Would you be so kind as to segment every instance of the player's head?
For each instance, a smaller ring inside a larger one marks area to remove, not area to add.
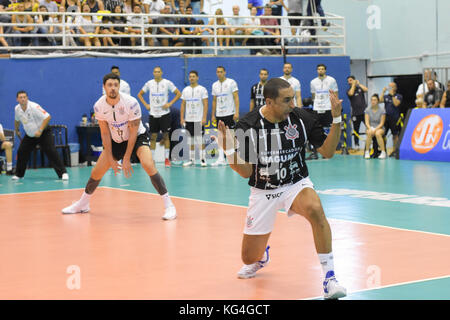
[[[317,72],[319,76],[324,76],[326,73],[326,66],[323,64],[318,64],[317,67]]]
[[[198,77],[199,79],[198,72],[194,70],[193,70],[189,72],[189,81],[191,85],[197,84],[198,82]]]
[[[272,78],[265,84],[264,89],[264,96],[266,103],[266,105],[276,118],[280,120],[285,120],[295,107],[294,102],[294,98],[295,96],[294,91],[290,83],[280,78]]]
[[[222,66],[218,66],[216,69],[216,74],[219,80],[224,80],[226,76],[226,71],[224,67]]]
[[[153,70],[153,75],[155,79],[160,80],[162,78],[162,74],[163,74],[162,70],[160,66],[156,66]]]
[[[379,95],[377,94],[373,94],[371,98],[371,105],[374,106],[378,105],[379,103]]]
[[[120,78],[120,71],[118,66],[112,66],[111,69],[111,73],[117,74]]]
[[[267,80],[269,76],[268,70],[264,68],[263,67],[260,71],[259,76],[261,82],[265,83]]]
[[[21,90],[17,92],[16,97],[18,103],[23,106],[23,105],[27,104],[28,100],[28,96],[26,91],[22,90]]]
[[[283,71],[284,75],[288,76],[291,75],[292,71],[293,71],[293,67],[291,63],[285,63],[283,67]]]
[[[113,73],[109,73],[103,77],[103,86],[107,97],[113,99],[117,98],[119,94],[120,82],[120,78],[117,74]]]
[[[354,83],[352,82],[356,80],[355,76],[351,75],[348,77],[347,76],[347,81],[349,85],[351,85]]]

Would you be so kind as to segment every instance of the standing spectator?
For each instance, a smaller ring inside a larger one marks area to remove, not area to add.
[[[111,29],[112,34],[119,35],[126,35],[127,33],[125,29],[125,25],[127,21],[125,16],[113,16],[111,19],[112,24],[117,26],[112,26]],[[115,37],[112,41],[120,46],[126,45],[129,40],[129,38],[119,37]],[[120,5],[116,5],[113,10],[112,12],[116,14],[121,14],[122,12],[122,6]]]
[[[430,79],[432,79],[432,71],[428,69],[424,71],[424,76],[423,74],[424,79],[424,83],[421,83],[418,88],[416,93],[416,97],[419,98],[424,98],[424,96],[428,91],[429,90],[427,84]],[[436,88],[440,88],[439,84],[436,80],[435,82],[435,86]],[[425,85],[425,89],[424,87]]]
[[[226,77],[226,69],[222,66],[218,66],[216,69],[217,81],[212,84],[212,94],[213,98],[212,103],[212,112],[211,121],[213,122],[217,121],[217,125],[221,120],[230,129],[234,130],[235,125],[239,118],[239,109],[240,105],[238,91],[238,86],[235,80]],[[226,165],[226,159],[223,150],[219,149],[219,156],[217,161],[212,164],[211,166]]]
[[[233,13],[233,17],[228,19],[228,25],[232,26],[234,26],[230,28],[230,34],[233,35],[244,35],[245,33],[245,29],[247,29],[243,26],[246,24],[246,19],[242,17],[240,17],[240,8],[238,5],[234,5],[232,8]],[[232,41],[233,46],[235,46],[236,42],[236,40],[233,36]],[[244,43],[248,40],[246,38],[245,41],[241,40],[243,39],[239,39],[240,42],[245,42]]]
[[[6,170],[8,175],[12,175],[12,158],[13,160],[12,154],[13,150],[12,149],[13,146],[11,142],[7,141],[6,140],[3,129],[2,125],[0,123],[0,150],[4,150],[5,151],[6,161]]]
[[[33,20],[30,15],[12,15],[11,23],[18,24],[20,25],[15,25],[12,27],[12,31],[11,33],[19,35],[24,34],[31,34],[34,29],[34,27],[30,25],[26,26],[25,25],[21,26],[20,23],[22,23],[33,24]],[[22,46],[23,44],[22,37],[18,36],[13,37],[13,42],[14,46]],[[24,4],[22,3],[18,3],[16,7],[18,12],[24,12]],[[26,38],[25,42],[29,43],[31,39],[32,38]]]
[[[55,148],[53,135],[48,126],[51,116],[41,107],[36,103],[28,100],[28,94],[24,91],[19,91],[16,96],[18,104],[15,107],[15,132],[21,141],[17,154],[16,172],[12,179],[17,180],[24,177],[28,161],[32,151],[33,151],[38,143],[42,150],[47,156],[52,166],[60,179],[67,180],[69,179],[67,172]],[[23,139],[21,138],[20,127],[21,122],[26,133]]]
[[[178,1],[174,1],[175,5],[175,13],[178,14],[185,14],[186,6],[187,8],[185,0],[180,0]],[[192,9],[192,6],[191,7]]]
[[[359,131],[361,123],[364,123],[364,113],[367,107],[365,96],[369,89],[363,85],[353,76],[348,76],[347,81],[350,86],[347,92],[347,95],[350,101],[351,105],[351,112],[353,127],[354,132],[359,135]],[[359,140],[358,136],[353,133],[356,148],[359,148]]]
[[[145,13],[150,14],[151,18],[155,17],[160,14],[160,11],[164,9],[165,4],[163,0],[144,0],[143,3],[144,3]]]
[[[212,25],[216,24],[218,26],[224,26],[224,28],[217,28],[216,31],[217,32],[219,45],[221,50],[223,50],[223,35],[229,36],[230,34],[230,28],[227,27],[228,25],[227,21],[222,17],[218,17],[223,15],[223,11],[219,7],[215,12],[216,17],[210,20],[208,25],[212,26]],[[228,48],[229,47],[230,41],[230,37],[226,37],[225,40],[225,44]]]
[[[81,4],[80,0],[61,0],[61,3],[59,7],[61,7],[65,8],[66,12],[81,12]]]
[[[302,0],[286,0],[288,1],[288,5],[286,6],[283,0],[280,1],[288,14],[288,17],[300,17],[303,15],[303,11]],[[298,30],[301,23],[301,19],[288,19],[291,26],[291,32],[294,37],[296,35]]]
[[[325,17],[325,13],[321,5],[321,0],[310,0],[308,1],[307,14],[309,16],[313,16],[313,12],[312,3],[314,3],[316,12],[322,17]],[[326,27],[330,26],[330,22],[329,24],[325,19],[321,19],[321,24]]]
[[[389,156],[395,156],[396,154],[399,131],[398,121],[400,117],[400,109],[399,107],[403,99],[402,95],[397,93],[397,86],[395,82],[391,82],[389,85],[389,91],[387,87],[383,88],[382,94],[384,101],[384,105],[386,112],[386,116],[385,131],[386,135],[390,129],[391,130],[393,137],[394,146],[395,150]],[[386,91],[389,93],[385,95]]]
[[[117,13],[115,11],[116,6],[120,6],[122,8],[124,5],[123,0],[103,0],[104,8],[104,10],[107,10],[113,13]]]
[[[248,0],[248,8],[251,12],[252,8],[256,8],[257,9],[256,16],[259,16],[263,14],[263,8],[264,8],[263,4],[263,0]]]
[[[275,16],[282,16],[282,10],[283,8],[282,1],[278,0],[269,0],[268,4],[272,7],[272,15]],[[278,23],[278,25],[281,25],[281,19],[277,19]]]
[[[150,147],[154,154],[158,132],[162,132],[165,146],[165,166],[170,168],[170,139],[169,134],[171,127],[171,112],[170,108],[180,99],[181,94],[172,81],[162,78],[163,73],[162,68],[158,66],[153,69],[154,79],[147,81],[138,94],[138,97],[150,114],[149,123],[151,136]],[[149,94],[149,103],[146,102],[143,96],[147,91]],[[169,102],[169,92],[171,92],[176,96]]]
[[[276,36],[276,38],[270,38],[264,39],[264,45],[270,46],[279,45],[280,45],[280,29],[278,28],[266,28],[262,27],[262,31],[263,31],[265,35],[274,36]],[[278,20],[274,18],[260,18],[261,26],[273,26],[278,27]],[[264,11],[264,16],[272,16],[272,8],[269,4],[265,6]],[[278,53],[276,49],[273,49],[271,52],[275,54]],[[265,51],[269,49],[263,49],[263,54],[264,52]]]
[[[447,90],[445,91],[441,100],[440,108],[450,108],[450,80],[448,81],[447,82]]]
[[[441,89],[436,87],[435,83],[436,82],[431,79],[427,81],[428,90],[429,91],[425,94],[424,99],[425,104],[426,102],[427,108],[438,108],[440,105],[441,100],[442,96],[442,91]]]
[[[254,108],[258,109],[265,105],[265,100],[263,92],[264,90],[264,86],[266,83],[268,79],[269,75],[268,70],[264,68],[263,67],[260,71],[259,75],[260,81],[252,86],[251,89],[250,107],[249,109],[250,113]]]
[[[193,7],[190,6],[186,7],[186,15],[190,15],[187,17],[181,18],[180,23],[182,25],[192,25],[192,27],[181,27],[181,33],[184,35],[196,35],[198,30],[197,23],[196,19],[191,16],[192,14],[192,8]],[[196,46],[198,47],[202,46],[202,41],[200,37],[196,38],[191,37],[187,38],[188,37],[184,38],[184,46]],[[199,50],[193,50],[189,49],[185,51],[187,52],[185,53],[193,53],[202,52]]]
[[[169,47],[182,46],[184,41],[180,38],[179,39],[180,32],[179,28],[175,27],[171,27],[159,27],[157,33],[162,35],[166,35],[171,36],[158,39],[162,46],[171,46]],[[172,25],[177,24],[177,19],[173,16],[168,17],[159,17],[156,22],[156,24],[163,24]],[[161,12],[163,14],[170,14],[171,8],[167,4]]]
[[[204,12],[203,7],[204,9],[204,0],[186,0],[185,6],[187,7],[189,5],[191,6],[193,10],[193,14],[199,14]]]
[[[48,10],[48,12],[58,12],[58,6],[55,1],[49,0],[40,0],[39,2],[40,6],[45,6]]]
[[[95,35],[99,34],[100,29],[99,25],[94,22],[93,16],[89,15],[82,15],[77,17],[76,22],[75,22],[78,26],[79,33],[81,34],[80,39],[85,46],[89,47],[93,45],[97,46],[101,46],[99,39]],[[90,6],[85,2],[82,6],[82,13],[90,13]]]
[[[104,7],[103,1],[101,0],[85,0],[82,4],[82,5],[86,4],[88,5],[90,9],[90,13],[95,13],[99,11],[99,10],[101,11],[105,10]]]
[[[378,94],[374,94],[371,98],[371,106],[366,108],[365,113],[366,138],[365,153],[365,159],[370,159],[370,146],[372,142],[373,137],[376,137],[378,144],[382,151],[378,158],[381,159],[386,159],[386,149],[383,137],[384,133],[384,126],[386,118],[386,112],[383,106],[379,106],[379,98]]]
[[[303,105],[302,106],[301,90],[301,86],[300,81],[296,78],[292,76],[293,68],[292,64],[288,62],[289,63],[285,63],[283,67],[283,71],[284,75],[279,78],[283,79],[290,83],[294,90],[295,97],[294,98],[294,105],[301,108]]]
[[[181,103],[180,120],[181,126],[186,128],[190,135],[188,139],[190,146],[190,160],[184,163],[182,167],[187,167],[193,165],[195,162],[195,146],[201,148],[201,167],[207,167],[206,158],[205,145],[203,141],[204,127],[207,121],[208,105],[208,93],[205,87],[198,84],[198,72],[193,70],[189,74],[189,79],[190,85],[183,89],[181,97],[182,101]]]

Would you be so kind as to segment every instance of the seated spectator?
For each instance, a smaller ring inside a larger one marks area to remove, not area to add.
[[[49,24],[56,23],[57,19],[54,20],[50,15],[46,14],[39,14],[35,16],[35,23],[39,24],[41,25],[36,26],[36,28],[35,32],[38,34],[53,34],[54,32],[54,28],[52,25],[48,25]],[[41,37],[36,37],[35,39],[35,43],[34,43],[36,46],[41,45],[47,45],[46,41],[51,45],[56,45],[56,41],[55,41],[54,37],[49,37],[45,38]],[[43,5],[39,5],[39,12],[46,13],[48,13],[47,7]],[[43,24],[47,24],[47,25],[43,25]]]
[[[414,109],[427,108],[426,104],[422,98],[418,98],[415,100],[416,106],[415,105]]]
[[[180,32],[179,28],[175,27],[159,27],[157,34],[172,36],[170,37],[166,37],[158,39],[162,46],[183,46],[184,42],[179,36]],[[178,22],[174,15],[170,17],[160,17],[156,20],[156,24],[165,24],[169,25],[178,24]],[[171,7],[169,5],[165,5],[165,6],[161,12],[161,14],[170,14]]]
[[[106,35],[111,35],[112,33],[112,27],[108,25],[112,24],[110,16],[106,15],[103,15],[100,27],[100,34],[101,34],[105,36],[101,38],[103,43],[103,46],[118,46],[118,44],[114,42],[112,38],[107,36]]]
[[[95,21],[91,15],[82,15],[77,17],[75,22],[78,26],[78,31],[82,36],[79,37],[84,46],[89,47],[93,45],[97,46],[101,46],[99,39],[96,35],[99,34],[100,29],[99,25],[95,23]],[[91,9],[87,3],[82,4],[82,13],[90,13]]]
[[[101,0],[84,0],[82,3],[83,5],[86,4],[88,5],[90,9],[90,13],[96,13],[96,12],[105,10],[104,7],[103,1]]]
[[[40,6],[45,6],[47,8],[48,12],[58,12],[58,6],[55,1],[49,0],[40,0],[39,3]]]
[[[218,36],[222,36],[225,35],[229,36],[230,34],[230,29],[226,27],[228,24],[224,18],[222,17],[215,17],[217,18],[213,18],[210,20],[208,25],[212,25],[216,24],[218,26],[226,26],[224,27],[226,28],[217,28],[216,31]],[[223,50],[223,37],[218,37],[219,46],[222,47],[219,49]],[[215,15],[218,16],[223,16],[223,12],[220,8],[215,11]],[[228,48],[229,47],[230,41],[230,37],[226,37],[228,38],[225,38],[225,44]]]
[[[126,17],[124,16],[112,16],[110,20],[112,24],[117,25],[124,25],[122,26],[112,26],[110,30],[112,34],[119,35],[126,35],[127,33],[125,31]],[[113,41],[115,44],[122,45],[127,45],[128,39],[129,38],[119,37],[114,37]],[[122,12],[122,6],[120,5],[116,5],[113,9],[113,13],[117,14],[121,14]]]
[[[204,25],[204,21],[202,20],[197,20],[198,27],[197,30],[198,31],[197,34],[200,35],[210,35],[214,34],[214,31],[210,28]],[[202,37],[201,40],[205,46],[209,46],[210,44],[210,38],[208,37]]]
[[[386,152],[384,140],[383,136],[384,134],[384,125],[386,118],[386,112],[383,106],[379,106],[379,98],[378,94],[374,94],[371,98],[371,105],[365,109],[365,113],[366,137],[365,159],[370,159],[370,148],[372,141],[373,137],[376,137],[378,144],[382,151],[378,158],[381,159],[386,159]]]
[[[233,17],[228,19],[228,25],[232,26],[234,26],[230,28],[230,34],[233,35],[243,35],[245,34],[245,30],[246,28],[244,26],[246,22],[246,18],[240,17],[240,8],[238,5],[234,5],[232,8],[233,13]],[[236,42],[236,38],[231,38],[233,46],[235,46]],[[241,38],[238,40],[241,41],[243,39]],[[245,43],[247,40],[246,38]],[[243,27],[238,27],[241,26]]]
[[[10,5],[14,2],[10,0],[0,0],[0,12],[3,12],[14,11],[14,9],[12,5]],[[1,22],[5,22],[7,21],[3,21]]]
[[[262,27],[262,31],[263,31],[265,35],[276,36],[278,37],[274,38],[268,38],[264,39],[263,44],[266,45],[271,46],[276,45],[280,45],[280,29],[276,28],[265,28],[262,26],[278,26],[278,22],[276,18],[262,18],[261,16],[260,21]],[[269,4],[265,6],[264,11],[264,16],[272,16],[272,8]],[[262,53],[269,54],[271,53],[268,49],[263,49]],[[278,53],[276,49],[273,49],[272,53],[277,53]]]
[[[257,10],[254,6],[251,10],[251,18],[247,18],[246,21],[246,25],[249,25],[248,26],[245,30],[246,35],[259,36],[265,35],[264,34],[260,27],[261,23],[260,20],[261,19],[256,16]],[[255,37],[257,38],[250,38],[250,45],[262,45],[263,41],[264,40],[259,37]],[[260,51],[259,49],[257,50],[251,49],[251,54],[254,54]],[[246,45],[247,39],[245,39],[242,44],[244,46]]]
[[[450,80],[448,81],[447,82],[447,89],[444,93],[441,100],[440,108],[450,108]]]
[[[184,35],[196,35],[198,32],[197,22],[195,18],[188,16],[190,17],[185,17],[180,20],[180,25],[192,25],[192,27],[181,27],[181,33]],[[200,47],[202,46],[202,42],[201,38],[196,38],[191,37],[187,38],[183,38],[184,40],[184,46],[196,46]],[[186,15],[192,15],[192,7],[187,5],[186,10]],[[185,51],[187,52],[185,53],[196,53],[200,51],[198,50],[193,50],[189,49]]]
[[[424,83],[420,84],[417,90],[416,95],[417,98],[424,98],[424,96],[428,91],[428,84],[427,86],[428,80],[432,79],[432,74],[431,70],[428,69],[424,71],[424,76],[423,74],[424,79]],[[435,86],[436,88],[440,88],[439,84],[437,81],[433,81],[435,82]],[[424,85],[425,83],[425,87],[424,89]]]
[[[134,14],[127,17],[127,24],[129,25],[127,28],[127,33],[131,35],[142,35],[142,30],[140,26],[144,24],[148,24],[148,18],[142,14],[142,9],[141,5],[134,4],[133,11]],[[141,38],[134,37],[130,37],[131,46],[141,45]],[[147,38],[149,46],[153,46],[153,38]],[[144,36],[149,36],[148,28],[146,31],[144,26]]]
[[[164,9],[165,4],[163,0],[144,0],[144,3],[145,13],[150,14],[152,19],[156,17],[154,16],[160,15],[160,11]]]
[[[0,36],[0,44],[5,47],[8,47],[9,46],[7,41],[6,41],[4,37]],[[3,26],[0,26],[0,34],[4,34],[4,31]]]
[[[25,23],[32,24],[34,19],[29,15],[12,15],[11,23],[18,24],[20,25],[13,25],[11,33],[19,35],[26,34],[31,34],[35,27],[28,25],[30,26],[24,26],[26,25],[21,26],[20,23]],[[13,39],[14,46],[20,46],[31,43],[31,38],[24,38],[24,40],[19,36],[15,36]],[[18,12],[24,12],[24,3],[18,3],[16,7]]]
[[[64,33],[63,31],[63,27],[61,26],[55,26],[54,29],[54,33],[58,35],[63,35],[61,34],[65,33],[66,44],[64,45],[71,46],[76,46],[76,43],[73,37],[74,34],[76,34],[76,31],[74,26],[69,26],[73,21],[74,20],[72,16],[68,15],[66,15],[66,28]],[[60,23],[58,24],[64,23],[63,18],[64,20],[64,15],[57,15],[56,18],[55,23]],[[54,38],[57,44],[62,45],[63,43],[63,37],[61,36],[55,36]],[[66,12],[65,8],[62,4],[58,9],[58,13],[62,13]]]
[[[176,10],[176,8],[174,0],[164,0],[165,6],[169,6],[169,14],[175,14]]]
[[[427,81],[428,91],[425,95],[423,99],[428,109],[429,108],[435,108],[439,107],[441,98],[442,96],[442,90],[436,87],[435,83],[436,82],[431,79]]]
[[[80,0],[61,0],[61,2],[60,7],[64,7],[66,12],[81,12],[81,4]]]

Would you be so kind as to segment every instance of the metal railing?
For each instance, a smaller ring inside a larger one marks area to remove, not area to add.
[[[20,52],[24,53],[31,49],[48,51],[59,50],[66,51],[87,50],[83,43],[83,38],[99,39],[101,46],[90,46],[88,50],[103,51],[107,50],[134,52],[152,51],[165,52],[181,51],[185,53],[191,53],[195,50],[204,54],[221,55],[230,53],[226,50],[276,50],[279,54],[287,49],[289,54],[322,54],[345,55],[345,18],[330,14],[325,17],[331,24],[325,28],[319,24],[322,17],[312,17],[258,16],[259,19],[277,19],[282,25],[217,25],[217,18],[224,18],[228,20],[237,16],[162,14],[157,16],[145,14],[76,13],[42,12],[2,12],[2,16],[31,16],[34,22],[34,16],[40,15],[54,17],[57,21],[42,23],[24,23],[0,22],[0,34],[8,43],[8,47],[0,48],[12,52]],[[125,32],[120,34],[104,33],[92,33],[84,34],[80,33],[80,27],[84,28],[87,25],[79,24],[80,17],[92,16],[92,26],[103,28],[122,28],[126,31],[130,28],[141,30],[139,34],[130,34]],[[104,45],[102,39],[107,37],[114,39],[127,39],[134,38],[140,41],[139,45],[133,46],[129,43],[118,46]],[[111,19],[119,17],[128,18],[132,17],[141,22],[104,23],[100,21],[101,17],[107,17]],[[245,30],[253,29],[258,30],[265,29],[279,30],[279,35],[261,34],[261,32],[245,34]],[[162,39],[170,39],[183,42],[181,46],[161,46]],[[204,21],[204,24],[181,24],[180,19],[188,17]],[[170,29],[174,28],[179,29],[180,35],[172,35],[160,33],[160,28]],[[158,18],[171,18],[179,21],[173,24],[160,24]],[[29,37],[30,46],[14,45],[17,38],[22,40]],[[27,32],[14,33],[13,27],[30,27],[34,29]],[[180,31],[182,27],[202,31],[195,34],[184,34]],[[58,32],[46,33],[39,33],[39,27],[58,29]],[[300,26],[294,27],[289,25],[288,20],[297,19],[301,21]],[[190,39],[198,41],[202,45],[185,45]],[[244,29],[244,34],[232,34],[231,29]],[[279,39],[278,43],[265,44],[270,39]],[[240,19],[255,18],[250,16],[239,16]],[[291,29],[296,29],[296,35],[292,36]],[[149,40],[153,40],[153,45],[148,45]],[[150,24],[146,19],[152,19]],[[259,44],[247,45],[254,42]],[[44,38],[48,41],[39,41]],[[212,25],[207,23],[213,21]]]

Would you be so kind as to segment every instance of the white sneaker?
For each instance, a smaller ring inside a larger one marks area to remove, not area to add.
[[[270,261],[269,252],[270,246],[267,246],[266,250],[265,251],[266,255],[266,259],[262,261],[259,261],[255,263],[248,265],[244,264],[238,273],[238,278],[242,279],[246,279],[255,277],[257,271],[262,268],[266,266]]]
[[[63,173],[62,176],[61,180],[62,179],[64,181],[68,181],[69,179],[69,175],[67,173]]]
[[[386,152],[385,151],[381,151],[381,153],[378,158],[379,159],[386,159]]]
[[[189,161],[188,161],[182,164],[184,165],[181,166],[185,167],[192,166],[193,165],[193,161],[191,160]]]
[[[15,175],[11,178],[11,180],[18,181],[19,179],[23,179],[23,177],[19,177]]]
[[[206,167],[207,165],[206,160],[204,159],[201,160],[201,165],[202,167]]]
[[[219,159],[210,165],[213,166],[220,166],[227,165],[227,163],[225,159],[221,158],[222,159]]]
[[[73,203],[73,204],[63,209],[62,208],[62,213],[65,214],[86,213],[90,211],[89,204],[90,203],[85,204],[81,204],[81,202],[80,200]]]
[[[174,206],[171,206],[165,209],[165,213],[162,218],[162,219],[167,220],[171,220],[176,219],[177,216],[176,209]]]
[[[369,151],[365,151],[365,154],[364,158],[366,159],[370,159],[370,152]]]
[[[334,272],[335,271],[329,271],[326,276],[325,280],[323,283],[324,295],[324,299],[328,300],[331,299],[336,299],[340,298],[345,297],[347,292],[345,288],[339,284],[335,277]]]

